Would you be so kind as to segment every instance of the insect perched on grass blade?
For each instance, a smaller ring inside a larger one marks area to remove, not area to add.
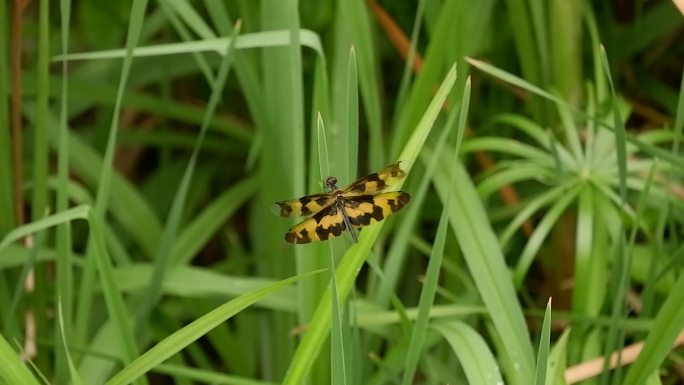
[[[326,179],[325,186],[329,191],[325,193],[306,196],[297,199],[275,202],[274,211],[282,217],[305,216],[313,215],[312,217],[290,228],[285,235],[286,242],[301,244],[330,239],[341,235],[345,230],[349,230],[354,242],[358,242],[355,228],[363,227],[382,220],[388,216],[404,207],[410,200],[410,194],[400,191],[381,193],[387,188],[395,184],[405,176],[406,172],[400,168],[400,161],[354,182],[343,189],[336,187],[337,180],[334,176]]]

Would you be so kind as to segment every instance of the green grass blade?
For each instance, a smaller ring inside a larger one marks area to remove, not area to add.
[[[391,244],[385,260],[383,277],[375,294],[374,303],[383,307],[387,305],[401,277],[401,271],[408,253],[410,239],[423,208],[429,186],[451,129],[454,125],[458,116],[458,109],[453,109],[450,113],[446,123],[439,136],[420,182],[418,188],[412,189],[411,205],[405,211],[404,218],[398,226],[395,239]]]
[[[653,373],[657,371],[659,367],[667,357],[671,349],[673,343],[684,327],[684,307],[681,305],[684,300],[684,275],[680,275],[678,279],[663,304],[660,308],[646,340],[645,345],[638,358],[630,367],[624,380],[624,385],[637,385],[645,383],[646,379]]]
[[[544,217],[536,227],[534,231],[524,248],[515,267],[513,280],[516,287],[521,287],[529,269],[534,259],[546,238],[563,213],[571,203],[573,203],[580,191],[582,186],[574,186],[554,203]]]
[[[82,385],[83,383],[77,370],[72,359],[71,354],[68,347],[67,342],[64,325],[64,319],[62,309],[61,301],[58,300],[58,321],[61,340],[61,344],[64,348],[64,353],[68,364],[69,372],[71,376],[71,380],[74,385]],[[58,299],[60,298],[58,295]]]
[[[288,43],[260,51],[259,55],[260,63],[259,68],[264,89],[262,105],[257,107],[265,117],[265,125],[260,128],[263,133],[263,150],[259,158],[260,188],[260,204],[267,208],[273,202],[305,195],[306,177],[306,138],[304,124],[304,83],[302,69],[302,47],[307,45],[301,27],[296,0],[268,1],[268,6],[257,8],[261,30],[280,29]],[[306,271],[301,262],[302,254],[306,252],[283,242],[283,233],[287,227],[287,222],[264,211],[259,211],[256,220],[260,229],[252,232],[252,240],[259,245],[254,251],[263,257],[258,262],[258,269],[262,274],[272,277],[286,277],[293,274],[292,255],[297,254],[298,273]],[[268,378],[280,378],[286,370],[295,348],[295,340],[289,337],[289,333],[295,325],[292,314],[273,313],[268,320],[268,335],[261,337],[269,341],[270,349],[260,354],[267,365],[263,370],[269,374]],[[265,227],[271,232],[262,232]],[[272,186],[282,186],[276,190]]]
[[[72,250],[72,236],[70,223],[66,223],[57,227],[56,236],[56,247],[57,251],[56,268],[57,293],[61,296],[59,302],[62,307],[62,319],[63,325],[61,329],[65,340],[69,340],[72,336],[74,300],[72,265],[73,261]],[[69,158],[68,135],[68,84],[69,74],[67,62],[62,62],[62,78],[60,111],[57,146],[57,177],[56,208],[57,212],[66,211],[69,205],[69,171],[68,164]],[[69,33],[70,27],[71,0],[60,0],[60,9],[61,51],[65,56],[68,52]],[[63,368],[61,356],[56,354],[55,363],[58,371],[57,376],[58,381],[64,381],[66,372]],[[60,369],[64,374],[60,375]]]
[[[675,135],[673,143],[673,153],[677,153],[679,148],[679,143],[681,142],[682,132],[684,128],[684,65],[682,68],[682,73],[680,81],[679,95],[678,100],[674,126],[674,133]]]
[[[184,2],[178,1],[173,1],[169,2],[159,2],[160,8],[165,14],[181,38],[185,41],[191,41],[193,38],[185,25],[181,22],[180,18],[184,19],[186,23],[191,24],[188,19],[196,20],[197,15],[193,8]],[[190,53],[209,84],[213,84],[216,80],[208,62],[202,54],[198,52]],[[208,38],[215,38],[214,32],[209,31]],[[207,34],[199,31],[195,27],[195,31],[202,36]]]
[[[615,144],[617,152],[617,159],[619,183],[619,189],[620,195],[623,200],[627,200],[627,185],[626,187],[627,173],[626,146],[626,133],[624,125],[620,116],[620,111],[618,105],[617,95],[614,87],[610,70],[610,66],[605,49],[602,45],[600,52],[604,71],[610,87],[611,95],[611,110],[613,118],[613,127],[615,134]]]
[[[550,341],[551,306],[551,298],[549,298],[544,316],[537,355],[537,362],[535,374],[535,385],[544,385],[548,383],[546,381],[547,377],[547,368],[549,359]]]
[[[322,181],[326,178],[331,175],[330,170],[330,161],[329,150],[327,140],[327,136],[322,116],[318,114],[316,122],[317,144],[318,154],[318,160],[320,180]]]
[[[369,163],[370,169],[379,169],[383,166],[386,159],[384,142],[382,135],[382,121],[380,103],[381,98],[377,80],[379,76],[376,56],[378,51],[372,38],[371,23],[366,4],[360,0],[349,0],[336,3],[340,11],[339,23],[344,23],[351,39],[351,43],[358,54],[358,72],[361,97],[369,128],[368,149]]]
[[[209,39],[187,42],[156,45],[138,47],[133,50],[133,56],[138,57],[183,54],[194,52],[215,52],[220,54],[224,52],[226,47],[230,42],[230,38],[223,38]],[[289,46],[293,40],[288,30],[282,29],[245,34],[237,37],[235,44],[235,49],[263,48]],[[122,58],[126,55],[127,50],[116,49],[81,53],[73,53],[66,56],[59,55],[53,57],[51,61],[76,60],[96,60]],[[317,52],[320,56],[324,56],[322,45],[317,34],[310,30],[302,29],[297,31],[296,37],[302,45],[310,48]]]
[[[434,93],[435,86],[443,75],[445,66],[450,64],[447,60],[448,51],[443,49],[445,42],[452,40],[454,19],[458,17],[459,1],[446,1],[441,4],[439,15],[431,39],[431,43],[427,48],[421,70],[416,77],[405,103],[397,108],[396,128],[391,139],[390,155],[393,157],[400,152],[422,116],[423,109],[427,107]]]
[[[490,315],[496,331],[506,354],[517,370],[508,374],[512,384],[528,384],[534,373],[534,355],[519,303],[516,297],[510,274],[504,262],[503,253],[500,249],[487,215],[470,178],[461,164],[453,165],[444,159],[435,179],[436,190],[442,201],[447,200],[447,194],[453,194],[453,205],[450,211],[451,226],[456,236],[472,276],[477,277],[475,284]],[[460,187],[454,190],[444,181],[448,181],[448,169],[456,167],[457,176],[455,184]]]
[[[339,161],[345,160],[347,163],[346,167],[339,167],[338,169],[341,173],[342,180],[350,181],[356,178],[358,167],[359,129],[358,110],[359,106],[357,70],[356,56],[356,52],[353,46],[349,51],[349,56],[347,70],[346,93],[345,103],[346,107],[340,118],[340,125],[339,129],[342,134],[342,143],[344,149],[336,159]]]
[[[593,317],[598,316],[603,302],[603,296],[598,294],[603,291],[598,286],[605,287],[605,281],[595,278],[608,274],[604,259],[597,251],[597,242],[603,241],[598,238],[600,233],[597,227],[603,225],[597,217],[596,200],[596,190],[591,187],[582,190],[578,197],[575,248],[575,277],[576,285],[572,295],[572,305],[574,311]]]
[[[257,190],[257,182],[256,178],[249,178],[241,181],[222,193],[204,208],[200,213],[196,214],[191,222],[177,235],[172,252],[172,258],[173,264],[178,264],[183,265],[188,264],[207,243],[212,236],[216,234],[226,222],[231,217],[243,206],[245,202],[255,194]]]
[[[420,296],[418,310],[418,315],[413,326],[405,362],[402,380],[402,385],[409,385],[413,383],[416,369],[419,361],[423,353],[423,348],[425,341],[425,335],[427,331],[429,318],[429,314],[432,308],[436,291],[438,286],[439,274],[441,268],[448,226],[448,215],[450,203],[448,199],[442,212],[437,229],[435,238]]]
[[[0,379],[3,379],[7,384],[26,385],[37,385],[41,384],[31,373],[24,362],[19,357],[17,353],[12,348],[8,342],[1,334],[0,336]]]
[[[49,86],[49,55],[50,49],[49,36],[50,32],[49,19],[49,1],[41,0],[39,10],[38,52],[37,65],[37,92],[36,96],[37,116],[32,152],[33,158],[33,172],[32,179],[33,183],[31,205],[31,217],[35,220],[46,216],[48,190],[47,185],[49,146],[49,97],[50,93]]]
[[[88,219],[90,227],[90,245],[92,245],[92,256],[98,271],[104,297],[110,319],[114,325],[116,336],[121,342],[123,353],[124,362],[128,362],[133,361],[138,354],[138,349],[130,315],[129,314],[117,282],[114,278],[114,269],[107,250],[106,242],[103,231],[103,226],[99,216],[92,210],[88,212]]]
[[[418,311],[418,315],[412,330],[407,353],[402,381],[403,385],[410,385],[413,381],[418,362],[422,353],[428,326],[429,314],[433,305],[435,293],[437,289],[444,251],[448,226],[449,213],[451,204],[451,195],[446,200],[439,222],[433,247],[428,264],[427,271],[420,296]],[[457,162],[461,142],[465,128],[467,114],[469,109],[470,93],[470,80],[469,77],[466,81],[460,109],[459,122],[456,135],[457,139],[452,162]],[[449,178],[449,184],[453,186],[454,176],[453,172]]]
[[[239,297],[220,306],[164,339],[136,359],[108,381],[106,385],[123,385],[128,384],[146,373],[173,355],[179,352],[205,334],[248,307],[287,286],[302,279],[322,272],[319,270],[291,277]]]
[[[197,382],[206,383],[214,385],[277,385],[276,383],[257,380],[231,375],[209,370],[199,369],[193,367],[183,366],[172,364],[160,364],[152,371],[159,373],[170,375],[177,378],[180,377],[189,379]]]
[[[185,207],[188,193],[195,169],[198,157],[208,130],[208,125],[219,103],[231,65],[236,37],[240,29],[238,24],[234,29],[232,37],[224,53],[224,57],[216,77],[216,81],[212,86],[212,90],[202,125],[192,153],[183,175],[172,203],[154,260],[155,268],[148,288],[142,297],[136,320],[138,328],[141,328],[146,321],[152,309],[161,296],[160,291],[166,270],[172,262],[172,251]]]
[[[123,97],[133,60],[133,51],[138,41],[142,27],[147,4],[147,0],[137,0],[132,3],[130,18],[130,22],[127,34],[125,53],[122,64],[119,84],[104,157],[103,164],[100,175],[94,209],[97,216],[103,219],[109,202],[109,197],[111,193],[111,188],[113,169],[113,160],[116,143],[117,134],[119,129],[119,119]]]
[[[456,355],[466,375],[468,384],[475,385],[498,385],[504,383],[497,363],[492,353],[484,340],[476,331],[466,324],[459,322],[444,323],[434,324],[432,328],[441,334],[447,341]]]
[[[566,329],[557,341],[550,353],[548,361],[548,366],[546,380],[546,384],[551,385],[566,385],[565,376],[565,372],[567,365],[567,346],[570,333],[570,329]]]
[[[132,183],[118,173],[113,173],[111,187],[112,191],[109,209],[110,214],[126,229],[127,234],[137,241],[146,254],[152,255],[157,247],[161,234],[161,224],[150,205]],[[68,166],[62,166],[77,173],[87,185],[96,190],[100,173],[104,163],[102,157],[81,138],[65,129],[59,136],[53,137],[53,144],[61,149],[68,150],[69,162]]]
[[[90,206],[86,205],[82,205],[43,218],[38,220],[16,228],[9,232],[0,242],[0,250],[4,249],[12,243],[18,240],[35,233],[76,219],[87,219],[91,211]]]
[[[15,226],[13,182],[13,173],[11,155],[12,154],[10,142],[10,128],[9,103],[0,103],[0,141],[0,236],[4,236]],[[0,56],[0,96],[5,100],[9,97],[10,69],[8,55],[4,54]],[[9,32],[9,16],[7,12],[8,1],[0,3],[0,23],[3,27],[3,31]],[[9,53],[9,33],[0,33],[0,52]]]
[[[109,312],[123,345],[124,356],[127,363],[138,354],[134,336],[130,327],[124,304],[114,282],[110,280],[111,276],[111,262],[107,253],[102,227],[112,191],[113,169],[113,160],[117,137],[122,100],[132,65],[134,48],[137,44],[141,32],[147,4],[147,0],[137,0],[132,3],[126,41],[126,46],[114,106],[113,112],[101,168],[98,172],[97,192],[93,210],[89,213],[91,230],[88,247],[86,252],[88,261],[84,275],[79,298],[77,312],[80,316],[77,321],[77,329],[81,334],[76,336],[76,342],[84,342],[86,332],[89,328],[89,319],[86,315],[90,312],[94,292],[95,270],[93,266],[97,266],[100,273],[104,276],[103,281],[106,285],[105,296]]]
[[[352,376],[350,376],[350,365],[346,362],[347,352],[350,348],[349,341],[346,337],[349,333],[345,333],[344,327],[345,323],[342,319],[344,313],[341,308],[337,287],[334,251],[333,244],[329,245],[330,250],[329,257],[331,280],[330,284],[331,292],[332,320],[330,334],[331,332],[331,352],[330,356],[331,360],[331,369],[330,373],[331,377],[330,381],[331,385],[347,385]]]
[[[330,383],[333,385],[345,385],[348,383],[347,376],[349,368],[345,360],[346,357],[345,350],[348,341],[345,341],[345,334],[343,330],[342,312],[337,291],[335,260],[335,249],[332,243],[328,243],[328,250],[330,279],[332,310],[332,318],[330,352]],[[327,136],[325,126],[322,118],[319,112],[317,120],[317,127],[316,131],[317,135],[318,162],[321,180],[330,175],[330,158],[328,150]]]
[[[334,168],[334,160],[327,158],[330,156],[334,157],[334,151],[325,151],[328,155],[323,155],[323,150],[319,148],[325,139],[326,147],[329,138],[332,143],[332,147],[340,147],[334,135],[331,135],[330,130],[326,130],[324,139],[319,132],[319,123],[324,122],[331,124],[333,115],[331,111],[330,94],[327,71],[325,67],[325,57],[317,56],[314,78],[310,125],[310,140],[308,172],[307,192],[321,192],[321,180],[331,174],[325,174],[325,169],[329,170],[333,168],[338,172],[344,170]],[[330,276],[322,274],[302,282],[298,285],[297,320],[298,324],[305,324],[309,322],[317,304],[330,282]],[[327,256],[329,245],[318,243],[305,248],[295,248],[296,265],[298,273],[324,268],[330,268]],[[317,358],[310,377],[311,383],[330,383],[331,359],[329,349],[324,349]],[[278,233],[275,239],[282,239],[282,234]],[[324,166],[319,164],[322,160],[329,164]],[[341,255],[336,247],[334,255]],[[327,255],[321,259],[320,255]]]
[[[164,294],[185,298],[198,299],[207,297],[234,298],[259,288],[265,285],[273,283],[272,279],[221,274],[206,268],[190,266],[177,265],[170,268],[163,283],[163,290]],[[136,293],[144,291],[148,284],[153,271],[153,265],[142,263],[133,264],[116,268],[114,274],[116,281],[120,283],[120,289],[125,292]],[[260,302],[257,306],[268,309],[284,311],[293,311],[296,304],[296,296],[293,290],[286,289]]]

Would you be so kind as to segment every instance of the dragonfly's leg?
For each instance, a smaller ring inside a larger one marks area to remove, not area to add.
[[[350,221],[350,220],[344,208],[342,208],[343,219],[345,223],[346,227],[349,231],[351,235],[354,242],[354,243],[358,243],[358,240],[356,232]]]

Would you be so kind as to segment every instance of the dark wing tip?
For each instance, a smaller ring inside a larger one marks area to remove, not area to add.
[[[285,234],[285,240],[290,243],[297,243],[296,240],[297,240],[295,234],[288,232],[286,233]]]
[[[283,214],[283,210],[281,205],[280,203],[282,202],[276,202],[271,205],[270,210],[273,214],[280,216],[286,216],[284,215]]]
[[[296,233],[289,231],[285,234],[285,240],[290,243],[295,244],[305,244],[310,243],[312,242],[311,238],[307,235],[303,235],[302,237],[298,237]]]

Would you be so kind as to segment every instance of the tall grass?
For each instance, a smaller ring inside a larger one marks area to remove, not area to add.
[[[586,2],[469,1],[459,0],[404,2],[280,0],[259,1],[83,2],[32,2],[23,14],[24,38],[18,52],[10,44],[14,3],[0,2],[0,96],[0,222],[0,384],[160,384],[414,384],[457,383],[484,384],[661,384],[681,382],[672,348],[683,342],[681,214],[683,207],[681,137],[684,120],[684,73],[675,40],[683,25],[671,3],[633,3],[631,16],[620,8]],[[282,237],[294,220],[271,214],[273,202],[321,192],[323,178],[335,174],[342,185],[398,160],[408,175],[397,187],[412,195],[410,205],[381,223],[361,229],[357,245],[347,236],[308,245],[290,245]],[[12,147],[10,56],[22,54],[23,148]],[[21,177],[24,207],[17,207],[14,176]],[[17,209],[29,214],[27,223],[17,223]]]

